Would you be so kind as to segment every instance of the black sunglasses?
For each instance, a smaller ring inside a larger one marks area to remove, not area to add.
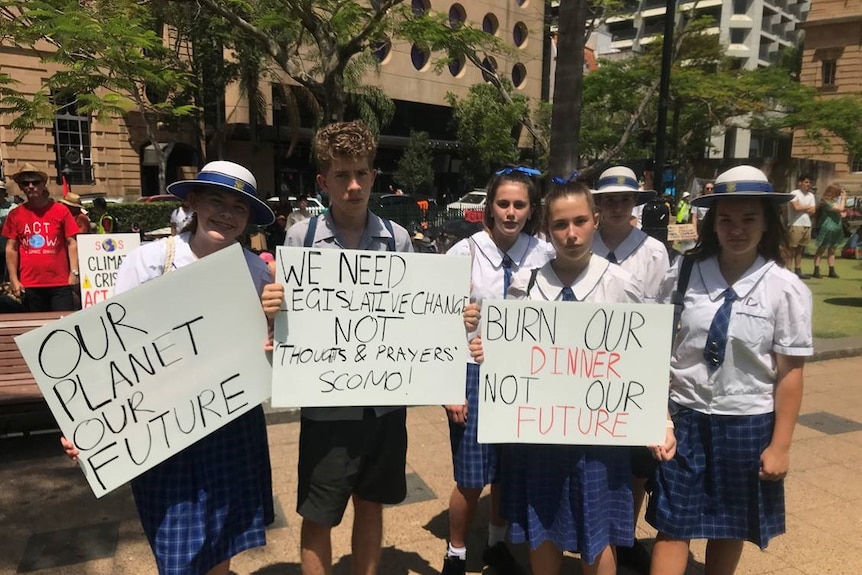
[[[26,187],[30,185],[37,186],[42,183],[42,179],[21,179],[23,180],[19,180],[19,185],[20,183],[21,187]]]

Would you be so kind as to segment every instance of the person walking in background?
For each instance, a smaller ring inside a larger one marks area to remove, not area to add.
[[[191,221],[194,213],[187,201],[183,201],[180,206],[173,210],[170,217],[170,223],[171,235],[176,235],[181,232],[184,231]]]
[[[807,279],[802,270],[802,260],[807,244],[811,241],[813,221],[817,208],[816,197],[812,189],[810,176],[802,173],[798,178],[798,188],[791,192],[792,196],[789,212],[789,247],[793,255],[794,271],[800,279]]]
[[[691,218],[691,209],[689,201],[690,193],[687,191],[682,194],[675,216],[675,220],[677,224],[686,224],[690,222]]]
[[[13,178],[27,198],[25,203],[8,213],[2,231],[3,236],[7,238],[5,256],[12,294],[23,301],[28,312],[51,311],[71,311],[75,309],[74,291],[77,286],[79,274],[76,236],[78,232],[78,226],[68,209],[50,198],[47,186],[48,175],[27,162]]]
[[[91,231],[91,223],[86,211],[81,203],[79,194],[70,192],[63,198],[58,201],[67,207],[72,215],[74,217],[79,230],[79,234],[89,234]]]
[[[285,231],[289,230],[293,225],[299,222],[310,218],[311,216],[308,210],[308,197],[304,194],[300,194],[296,199],[296,208],[287,216],[284,227]]]
[[[830,184],[826,189],[821,200],[819,209],[820,217],[820,227],[817,238],[817,247],[814,257],[814,270],[812,278],[821,278],[820,265],[823,253],[827,252],[827,262],[829,267],[828,278],[839,278],[835,270],[835,251],[838,246],[843,244],[845,240],[842,221],[845,209],[847,192],[835,184]]]
[[[646,520],[659,531],[652,553],[653,575],[683,575],[687,570],[690,539],[707,539],[705,572],[711,575],[733,575],[747,540],[765,549],[771,538],[785,532],[784,479],[788,471],[791,440],[802,398],[804,360],[813,353],[811,292],[798,277],[783,266],[787,232],[778,207],[791,199],[791,194],[775,193],[763,172],[750,166],[737,166],[717,176],[714,194],[694,199],[693,205],[710,206],[698,243],[667,276],[661,288],[660,302],[682,302],[681,320],[673,343],[671,363],[670,408],[678,448],[673,458],[658,465]]]
[[[130,481],[141,525],[153,551],[159,575],[229,575],[231,558],[245,550],[266,545],[265,526],[274,520],[272,485],[266,423],[262,406],[253,409]],[[236,243],[249,225],[268,225],[273,219],[272,211],[257,197],[255,177],[245,168],[232,162],[214,161],[205,165],[194,179],[176,182],[168,186],[168,192],[188,201],[195,214],[186,231],[162,241],[148,243],[130,253],[124,260],[117,274],[115,293],[120,294],[177,269],[192,265],[200,259]],[[273,280],[267,265],[247,249],[243,253],[250,274],[259,293]],[[79,455],[73,443],[64,437],[61,441],[70,458]]]
[[[485,298],[505,298],[514,273],[540,267],[553,257],[553,247],[534,235],[539,231],[541,219],[541,196],[533,178],[539,172],[530,168],[507,167],[493,175],[486,187],[488,192],[483,215],[484,229],[456,243],[446,254],[471,257],[471,301],[480,302]],[[455,485],[449,499],[449,541],[442,571],[443,575],[463,575],[466,569],[467,535],[476,513],[478,501],[485,486],[491,485],[491,515],[488,530],[488,545],[482,555],[483,561],[501,575],[512,575],[521,571],[505,542],[506,522],[501,516],[499,482],[500,466],[498,445],[478,444],[479,365],[469,355],[464,404],[444,406],[448,417]]]
[[[703,221],[708,213],[709,207],[693,206],[693,211],[694,221],[696,225],[696,230],[699,236]],[[713,182],[706,182],[699,197],[706,196],[713,193],[714,187]]]
[[[94,215],[94,219],[96,227],[96,234],[108,234],[116,232],[116,223],[114,217],[107,212],[107,202],[104,197],[100,197],[93,198],[93,207],[92,211]]]

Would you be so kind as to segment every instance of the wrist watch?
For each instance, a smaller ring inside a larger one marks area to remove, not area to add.
[[[79,270],[75,269],[74,269],[70,271],[75,277],[79,276]]]

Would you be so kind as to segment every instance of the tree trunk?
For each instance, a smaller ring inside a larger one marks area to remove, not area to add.
[[[550,175],[566,177],[579,167],[579,139],[584,59],[584,49],[586,36],[587,0],[565,0],[560,3],[557,54],[551,125],[551,138],[549,167]]]

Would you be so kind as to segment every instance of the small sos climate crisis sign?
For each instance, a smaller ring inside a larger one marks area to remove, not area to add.
[[[78,236],[78,253],[80,276],[81,299],[83,308],[89,307],[113,296],[114,288],[117,272],[124,258],[132,251],[140,246],[140,236],[136,234],[86,234]]]

